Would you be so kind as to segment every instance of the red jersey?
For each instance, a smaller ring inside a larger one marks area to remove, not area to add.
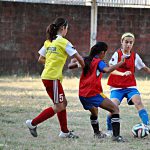
[[[101,93],[103,91],[102,89],[101,82],[102,74],[98,69],[98,63],[102,60],[98,58],[93,58],[92,62],[91,62],[89,71],[86,75],[85,77],[82,70],[82,74],[80,78],[79,89],[79,96],[87,97],[91,97]]]
[[[130,71],[131,71],[132,74],[128,76],[122,76],[111,74],[110,75],[108,79],[108,83],[107,84],[113,87],[120,88],[126,88],[132,86],[136,86],[136,82],[134,74],[135,70],[135,53],[133,52],[132,51],[130,57],[126,59],[124,64],[122,65],[117,69],[116,70],[121,72]],[[121,57],[123,54],[121,50],[120,49],[116,52],[118,52],[118,62],[121,61]]]

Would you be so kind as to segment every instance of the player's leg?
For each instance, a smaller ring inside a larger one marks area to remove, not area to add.
[[[91,97],[84,97],[80,96],[79,98],[82,105],[85,110],[89,110],[91,112],[90,119],[91,125],[94,132],[94,137],[98,138],[102,138],[106,137],[106,135],[102,133],[99,129],[98,114],[98,108],[100,104],[103,99],[104,98],[100,97],[99,93],[98,95]]]
[[[139,116],[141,119],[143,123],[143,124],[148,125],[150,125],[149,121],[149,117],[147,111],[144,107],[143,103],[142,103],[140,95],[136,94],[137,95],[132,96],[132,102],[133,102],[135,106],[138,111]]]
[[[65,133],[69,132],[67,125],[67,113],[66,109],[62,111],[57,113],[58,120],[60,125],[61,131]]]
[[[111,113],[109,113],[107,117],[107,130],[112,130],[111,121]],[[114,98],[110,100],[118,107],[120,103],[119,103],[118,99]]]
[[[124,140],[120,135],[120,122],[119,109],[112,101],[107,98],[106,97],[102,103],[101,103],[100,107],[110,112],[111,114],[111,122],[113,133],[113,138],[112,136],[113,141],[122,142],[124,142]]]
[[[64,138],[78,138],[78,136],[74,134],[74,132],[73,131],[69,131],[68,129],[67,122],[67,114],[66,107],[65,109],[59,112],[57,112],[57,115],[61,130],[59,136],[59,137]],[[64,102],[67,102],[65,97],[65,95],[63,99],[66,101]],[[66,103],[65,106],[67,105]]]
[[[103,138],[107,136],[101,132],[103,131],[100,131],[99,127],[98,116],[98,108],[94,107],[92,107],[89,111],[91,112],[90,119],[91,125],[93,129],[94,133],[94,137],[97,138]]]
[[[150,125],[148,114],[146,109],[145,109],[143,104],[141,98],[139,91],[135,88],[128,88],[127,99],[129,105],[133,105],[133,103],[138,111],[139,116],[141,119],[143,123],[144,124],[148,126],[150,129],[150,127],[149,123]]]
[[[58,80],[53,81],[49,80],[43,80],[44,85],[46,88],[46,90],[51,99],[53,100],[54,106],[52,107],[47,108],[44,110],[36,117],[32,120],[27,120],[26,123],[31,133],[34,137],[37,137],[37,134],[36,129],[37,125],[41,123],[49,118],[53,117],[55,114],[55,113],[65,110],[67,104],[66,99],[63,99],[64,94],[63,91],[64,90],[58,90],[62,88],[58,88],[61,86],[59,86],[60,82],[58,82]]]
[[[72,132],[74,131],[70,131],[68,130],[67,121],[67,112],[66,110],[67,102],[64,92],[62,85],[59,80],[55,80],[58,81],[54,84],[58,85],[55,87],[54,89],[56,90],[54,91],[58,91],[58,95],[54,95],[54,102],[55,104],[55,99],[58,100],[56,99],[58,96],[59,100],[60,105],[62,102],[63,107],[62,105],[59,109],[59,106],[57,105],[58,104],[54,105],[55,110],[56,108],[57,115],[61,130],[59,136],[59,137],[64,138],[77,138],[79,137]],[[58,86],[58,88],[57,90],[57,86]],[[57,92],[55,92],[53,92],[55,93]],[[56,102],[57,104],[57,101]]]
[[[117,106],[119,106],[124,96],[124,94],[123,90],[112,90],[110,94],[110,98],[113,103]],[[112,135],[112,131],[111,118],[111,114],[110,112],[107,116],[106,125],[107,123],[107,133],[106,131],[107,136],[111,136]]]

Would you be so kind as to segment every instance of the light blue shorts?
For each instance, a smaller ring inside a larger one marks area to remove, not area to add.
[[[128,105],[133,105],[132,98],[134,95],[140,95],[139,91],[135,88],[123,88],[125,89],[112,90],[110,95],[110,99],[117,98],[115,99],[119,99],[117,100],[121,103],[124,97],[128,99],[127,100]]]
[[[102,102],[103,102],[106,97],[103,93],[99,94],[95,95],[97,96],[87,97],[89,98],[85,97],[79,96],[79,98],[82,104],[84,109],[87,110],[89,110],[93,107],[99,107]]]

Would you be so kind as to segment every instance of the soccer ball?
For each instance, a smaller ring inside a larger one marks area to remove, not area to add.
[[[141,123],[134,125],[132,128],[132,132],[133,136],[139,138],[143,138],[149,135],[149,131],[147,127],[142,123]]]

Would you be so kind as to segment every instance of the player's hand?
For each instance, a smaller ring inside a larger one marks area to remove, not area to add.
[[[77,59],[76,58],[72,58],[71,61],[71,63],[76,63],[77,61]]]
[[[127,76],[132,74],[131,71],[127,71],[123,73],[123,76]]]

